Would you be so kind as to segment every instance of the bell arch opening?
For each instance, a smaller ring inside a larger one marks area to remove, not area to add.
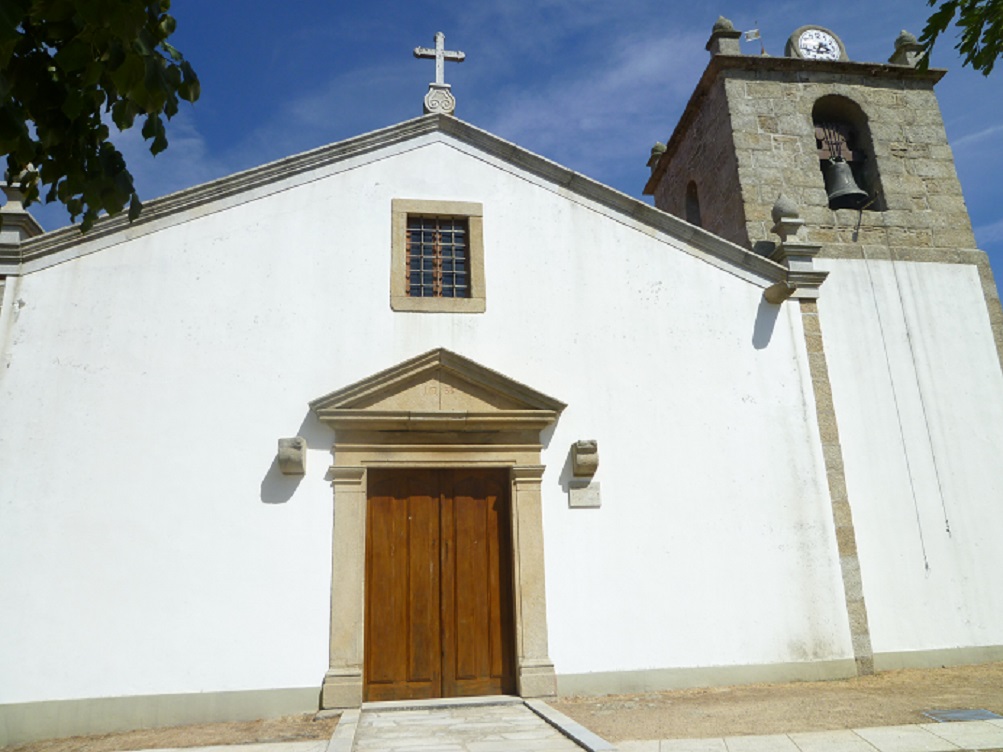
[[[886,207],[867,116],[855,101],[840,95],[827,95],[816,100],[812,112],[819,163],[831,209],[846,208],[882,212]]]

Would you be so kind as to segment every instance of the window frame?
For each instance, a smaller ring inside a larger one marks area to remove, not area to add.
[[[395,311],[416,312],[483,313],[486,309],[483,236],[483,204],[474,202],[403,199],[392,199],[392,215],[391,220],[392,244],[390,299],[391,309]],[[408,293],[407,224],[409,214],[444,219],[462,219],[467,221],[468,258],[470,271],[468,280],[470,297],[411,297]]]

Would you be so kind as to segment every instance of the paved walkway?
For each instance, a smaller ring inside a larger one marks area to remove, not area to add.
[[[964,751],[1003,752],[1003,719],[923,724],[833,731],[716,738],[625,741],[613,746],[542,702],[508,697],[463,700],[365,704],[362,710],[345,711],[331,741],[274,743],[158,751],[163,752],[581,752],[586,749],[595,752],[818,752],[951,752]]]
[[[616,748],[622,752],[954,752],[958,750],[1003,750],[1003,719],[995,720],[937,723],[818,732],[809,732],[764,736],[737,736],[721,738],[689,739],[675,739],[620,742]]]
[[[346,711],[326,752],[570,752],[619,750],[623,752],[956,752],[962,750],[1003,750],[1003,719],[940,723],[761,736],[739,736],[720,738],[625,741],[613,746],[543,702],[509,697],[447,701],[367,703],[361,711]]]
[[[345,711],[328,748],[328,752],[579,752],[585,749],[598,751],[616,749],[579,725],[541,702],[510,697],[493,697],[468,700],[368,703],[360,711]]]

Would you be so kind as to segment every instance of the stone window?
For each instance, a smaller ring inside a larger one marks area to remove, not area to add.
[[[827,95],[816,101],[812,113],[819,164],[830,198],[830,207],[835,208],[846,208],[844,203],[841,207],[832,198],[834,187],[838,185],[845,189],[854,185],[865,194],[852,206],[864,210],[884,210],[885,204],[866,115],[856,102],[840,95]],[[845,166],[834,168],[835,162],[845,162]]]
[[[427,312],[479,313],[486,309],[484,276],[482,204],[466,202],[393,199],[392,204],[392,251],[391,308],[396,311]]]

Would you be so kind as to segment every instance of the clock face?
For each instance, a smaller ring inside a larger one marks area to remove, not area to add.
[[[840,44],[833,34],[825,30],[816,28],[810,28],[803,31],[797,39],[797,48],[803,58],[821,60],[839,60],[842,56]]]

